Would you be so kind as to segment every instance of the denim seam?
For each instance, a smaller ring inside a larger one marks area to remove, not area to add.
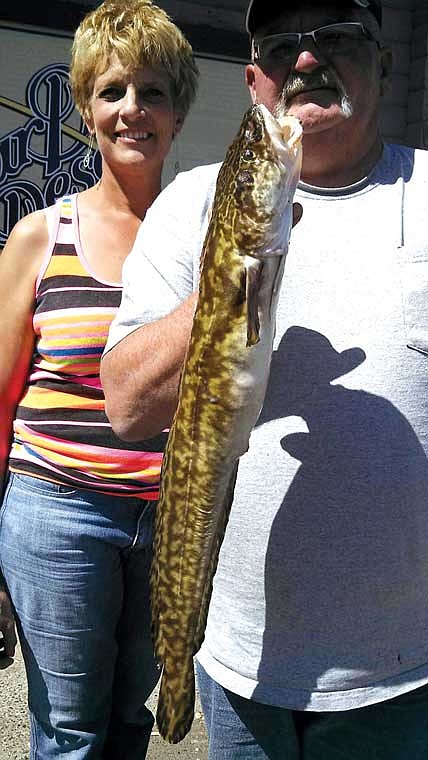
[[[31,736],[30,737],[30,760],[37,760],[38,756],[39,756],[38,749],[37,733],[36,728],[35,719],[33,714],[30,709],[29,713],[30,731]]]
[[[1,538],[2,527],[5,513],[6,509],[6,502],[13,478],[13,474],[8,472],[6,488],[5,486],[3,497],[0,504],[0,536]],[[0,574],[4,577],[4,569],[3,564],[1,560],[1,551],[0,554]]]

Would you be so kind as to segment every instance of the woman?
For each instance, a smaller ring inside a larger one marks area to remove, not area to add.
[[[195,96],[197,76],[190,45],[165,13],[148,0],[111,0],[87,15],[77,30],[73,46],[70,76],[75,102],[102,155],[102,178],[95,187],[60,201],[48,209],[31,214],[16,225],[0,258],[0,340],[3,354],[0,369],[0,438],[1,472],[5,488],[0,521],[0,625],[6,654],[13,655],[14,636],[9,595],[13,605],[28,677],[32,758],[52,758],[69,753],[75,758],[144,758],[154,718],[144,705],[158,678],[150,637],[148,585],[152,525],[164,441],[162,435],[139,446],[116,439],[105,415],[98,367],[110,324],[120,302],[121,267],[145,213],[160,190],[163,162]]]

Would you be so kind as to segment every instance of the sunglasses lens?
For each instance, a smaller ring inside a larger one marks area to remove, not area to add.
[[[368,39],[374,39],[370,33],[361,23],[353,22],[345,22],[321,27],[313,31],[302,34],[294,33],[287,33],[268,36],[261,39],[256,45],[257,54],[256,58],[262,68],[268,71],[286,65],[297,58],[299,49],[305,38],[312,38],[321,52],[327,56],[338,55],[352,55],[355,44]]]
[[[281,34],[279,35],[273,35],[262,39],[259,44],[259,59],[260,63],[263,68],[271,69],[289,62],[289,60],[296,56],[299,48],[299,34]]]
[[[322,51],[334,53],[345,51],[355,42],[359,42],[367,38],[363,26],[358,23],[345,23],[326,26],[321,28],[315,32],[314,36],[318,46]]]

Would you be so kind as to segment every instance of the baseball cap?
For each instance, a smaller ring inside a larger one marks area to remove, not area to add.
[[[257,29],[264,23],[268,21],[272,14],[278,15],[278,0],[251,0],[249,4],[246,19],[246,28],[251,37]],[[375,17],[380,27],[382,20],[382,13],[381,0],[347,0],[347,4],[353,2],[357,5],[363,8],[367,8]],[[305,0],[301,0],[302,5]]]

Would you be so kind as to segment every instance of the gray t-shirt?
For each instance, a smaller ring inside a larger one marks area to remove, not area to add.
[[[383,700],[428,683],[428,153],[388,144],[370,177],[348,188],[323,190],[301,185],[296,195],[304,209],[303,219],[293,231],[278,308],[277,327],[268,392],[247,453],[241,458],[231,515],[219,559],[204,643],[198,657],[209,674],[228,689],[256,701],[295,709],[344,710]],[[200,168],[179,176],[152,205],[124,268],[124,299],[110,334],[107,350],[129,332],[173,309],[197,284],[199,258],[218,166]]]

